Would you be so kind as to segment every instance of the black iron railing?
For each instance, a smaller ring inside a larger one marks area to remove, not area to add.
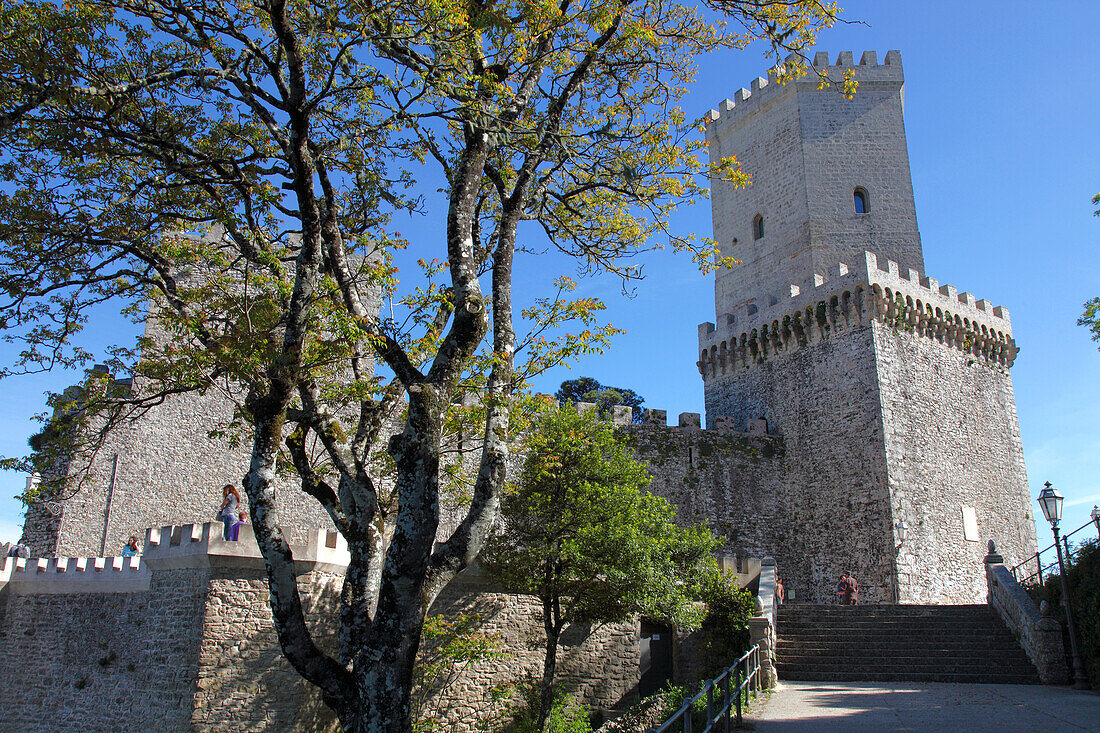
[[[752,695],[754,699],[760,688],[760,650],[757,644],[718,676],[708,681],[698,693],[684,702],[679,710],[659,727],[650,729],[648,733],[709,733],[713,731],[730,732],[733,720],[739,726],[742,721],[742,709]],[[706,703],[705,717],[697,731],[694,716],[696,705],[705,699]]]
[[[1035,584],[1040,586],[1044,581],[1044,574],[1049,576],[1052,571],[1057,572],[1057,553],[1054,553],[1049,562],[1044,564],[1042,557],[1044,553],[1055,549],[1055,545],[1051,544],[1012,568],[1011,571],[1017,582],[1023,585]],[[1069,540],[1074,535],[1087,529],[1098,531],[1097,523],[1090,519],[1086,524],[1061,537],[1067,563],[1080,552],[1081,544],[1071,551]],[[1089,536],[1081,539],[1091,539]]]

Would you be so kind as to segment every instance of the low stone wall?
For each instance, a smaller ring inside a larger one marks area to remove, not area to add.
[[[1012,632],[1016,635],[1029,658],[1036,667],[1043,684],[1065,684],[1069,682],[1069,673],[1063,645],[1061,624],[1052,617],[1043,615],[1030,597],[1004,565],[1002,557],[996,553],[994,543],[989,541],[989,553],[985,560],[985,569],[989,593],[989,603],[998,613]]]
[[[750,633],[750,645],[758,645],[760,649],[761,685],[765,690],[774,687],[778,679],[775,663],[778,603],[774,593],[777,576],[775,561],[771,558],[764,558],[761,564],[759,584],[757,614],[749,621]]]
[[[0,729],[32,733],[146,731],[220,733],[268,732],[327,733],[336,730],[335,719],[316,691],[283,658],[272,620],[263,560],[247,525],[238,542],[222,541],[220,522],[148,529],[141,558],[7,558],[0,561]],[[475,614],[482,620],[478,630],[500,640],[500,656],[468,666],[444,694],[426,700],[426,708],[449,732],[473,731],[487,710],[490,688],[541,672],[543,648],[540,605],[534,599],[500,592],[473,568],[447,587],[428,613],[432,614]],[[635,699],[640,665],[637,620],[616,624],[567,626],[559,653],[559,680],[567,693],[594,708],[622,707]],[[306,543],[293,546],[307,622],[320,647],[334,654],[342,575],[348,560],[346,545],[334,531],[313,531]]]
[[[442,724],[441,730],[454,731],[475,730],[476,721],[489,713],[488,698],[492,689],[540,678],[542,671],[545,641],[540,602],[531,597],[505,593],[488,581],[474,567],[459,575],[441,594],[428,612],[450,618],[463,614],[473,614],[480,618],[479,632],[491,635],[499,642],[500,657],[469,665],[454,686],[440,693],[427,696],[426,706]],[[622,623],[588,624],[582,623],[568,624],[563,631],[558,652],[556,679],[565,694],[594,708],[613,709],[625,707],[636,699],[640,668],[639,628],[636,618]]]
[[[106,558],[6,559],[0,571],[0,730],[40,732],[194,731],[198,732],[295,731],[314,733],[333,731],[335,721],[316,693],[282,658],[272,624],[263,565],[254,541],[226,542],[220,538],[220,524],[167,527],[146,532],[145,554],[138,558]],[[335,629],[327,606],[340,595],[331,582],[331,567],[339,564],[341,549],[333,533],[320,532],[294,550],[301,563],[299,581],[314,633],[324,646]]]

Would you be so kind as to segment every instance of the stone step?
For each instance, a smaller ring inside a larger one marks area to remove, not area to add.
[[[816,681],[941,681],[1038,683],[1038,675],[1012,635],[987,605],[947,606],[806,606],[781,606],[778,617],[777,670],[781,679]]]
[[[892,633],[902,635],[920,634],[925,635],[958,635],[999,631],[991,628],[991,622],[980,624],[938,625],[924,625],[914,628],[914,624],[865,623],[861,624],[841,623],[834,625],[822,623],[799,625],[786,623],[781,621],[778,626],[779,633],[793,635],[826,632],[851,635],[874,632],[881,634]]]
[[[1017,643],[1011,640],[978,644],[964,643],[945,644],[934,642],[901,642],[877,644],[856,644],[811,642],[803,643],[782,639],[776,644],[777,652],[789,653],[842,654],[872,654],[880,656],[918,652],[923,653],[963,654],[980,651],[984,654],[1006,651],[1013,652],[1022,651]]]
[[[981,667],[992,668],[1013,667],[1018,663],[1027,664],[1027,657],[1001,655],[982,655],[978,657],[962,654],[951,656],[940,655],[908,654],[875,657],[852,655],[848,656],[838,655],[784,654],[782,661],[783,665],[803,666],[807,665],[840,666],[855,669],[869,669],[873,667],[911,667],[915,669],[923,666],[960,667]]]
[[[968,673],[949,673],[943,672],[927,673],[905,672],[881,672],[875,673],[839,671],[835,670],[826,671],[786,668],[782,665],[777,665],[777,672],[781,680],[802,681],[872,682],[908,681],[915,682],[943,682],[985,684],[1040,684],[1037,674],[966,672]]]
[[[836,604],[786,604],[779,607],[780,614],[856,614],[905,615],[919,615],[923,614],[944,615],[989,614],[991,610],[984,604],[934,605],[928,604],[893,605],[889,604],[870,604],[851,606]]]
[[[1001,672],[1026,674],[1027,670],[1021,670],[1011,667],[1006,667],[1006,662],[1010,665],[1012,660],[985,659],[977,660],[963,657],[955,658],[916,657],[900,657],[883,660],[848,658],[825,659],[819,658],[788,657],[777,664],[778,668],[825,671],[876,672],[908,672],[920,673],[941,671],[953,673],[975,672],[990,673]]]
[[[840,629],[823,627],[811,629],[792,629],[781,625],[778,630],[778,637],[786,639],[831,638],[838,640],[857,640],[865,638],[884,640],[894,639],[905,640],[913,638],[940,639],[998,639],[1013,638],[1010,634],[985,628],[969,629],[961,631],[942,632],[938,633],[932,630],[921,630],[917,631],[907,630],[882,629],[877,627],[859,628],[848,627]]]

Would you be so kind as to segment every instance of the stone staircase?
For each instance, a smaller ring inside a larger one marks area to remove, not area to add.
[[[924,606],[920,605],[783,605],[778,614],[777,670],[780,680],[827,681],[920,681],[1031,684],[1040,683],[1037,671],[999,617],[987,605]]]

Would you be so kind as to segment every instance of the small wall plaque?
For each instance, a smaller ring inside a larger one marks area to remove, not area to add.
[[[978,531],[976,512],[974,507],[962,506],[964,538],[967,541],[971,541],[976,542],[980,541]]]

